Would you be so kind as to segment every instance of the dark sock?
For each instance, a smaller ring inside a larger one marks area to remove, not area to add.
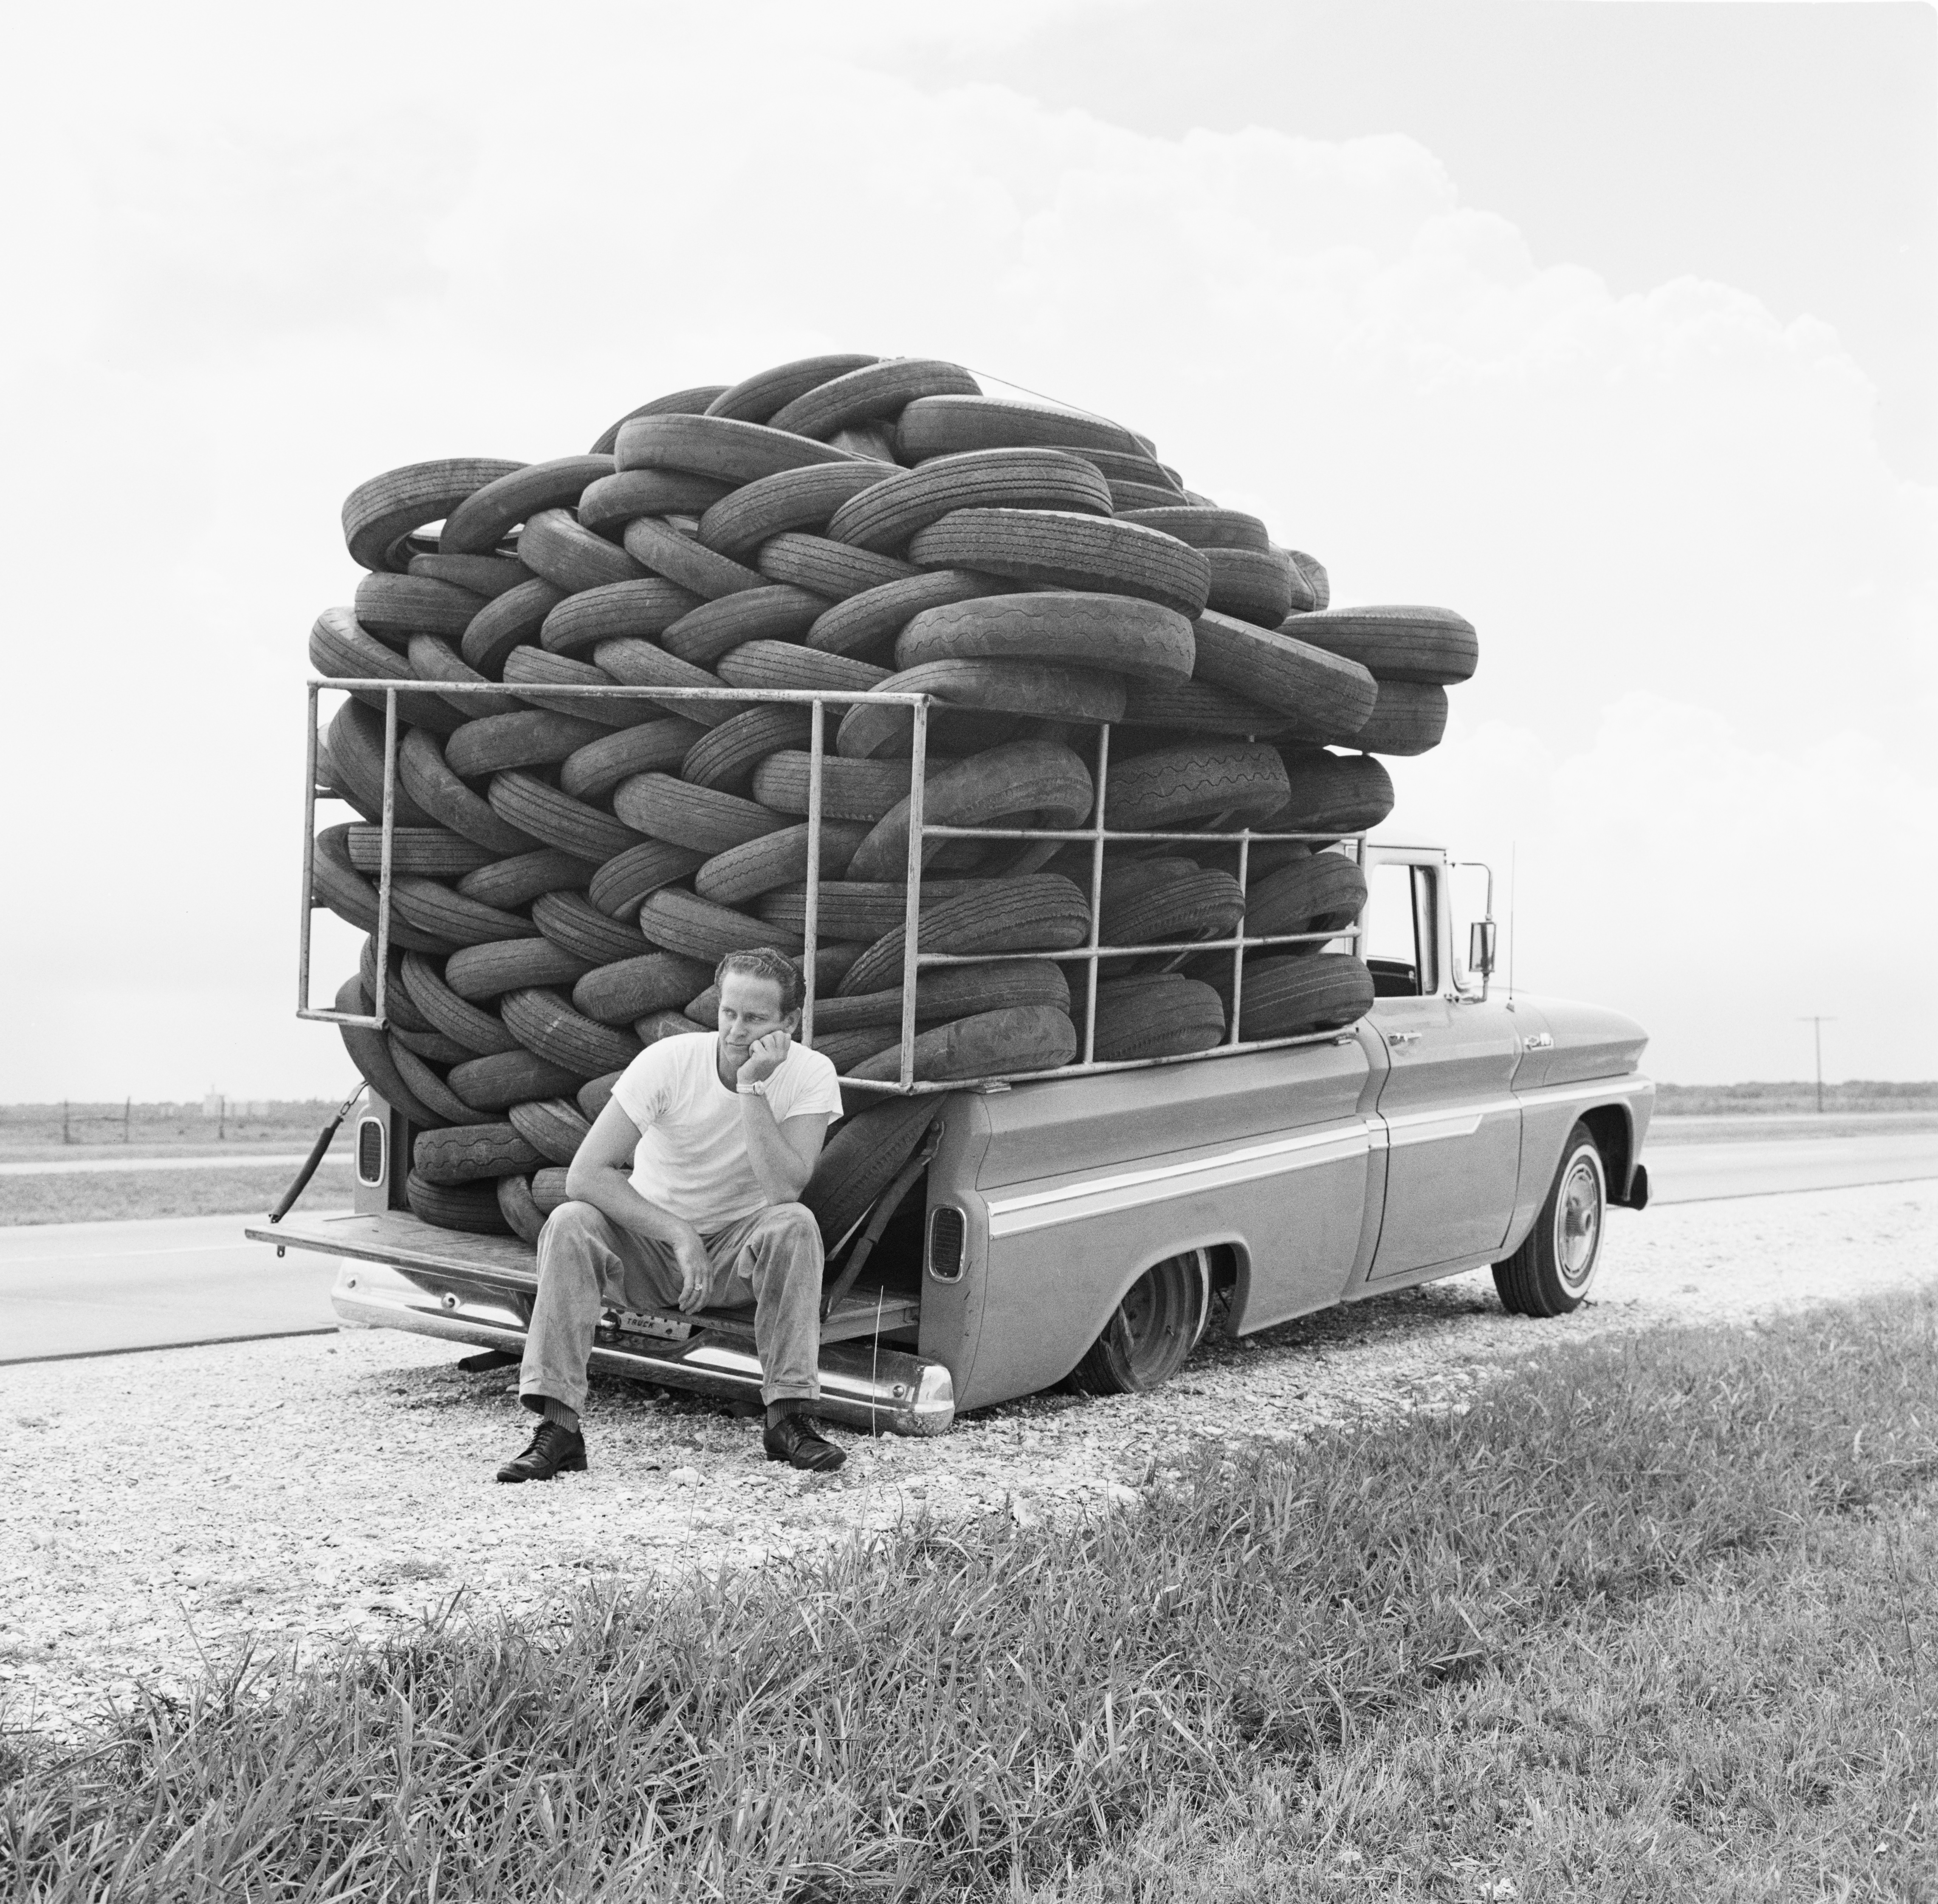
[[[563,1403],[548,1397],[544,1398],[543,1417],[546,1421],[557,1424],[571,1433],[579,1433],[580,1428],[579,1417],[575,1411]]]
[[[767,1404],[765,1412],[766,1425],[771,1427],[789,1416],[811,1413],[813,1403],[806,1398],[788,1398]]]

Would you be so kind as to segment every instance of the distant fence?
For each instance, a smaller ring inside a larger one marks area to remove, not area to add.
[[[66,1101],[0,1106],[0,1143],[15,1145],[166,1143],[189,1136],[200,1140],[303,1136],[307,1142],[337,1109],[334,1101],[317,1100],[277,1100],[231,1099],[219,1094],[210,1098],[187,1101]]]

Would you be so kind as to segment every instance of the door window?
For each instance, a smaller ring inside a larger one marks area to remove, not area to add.
[[[1364,935],[1359,950],[1373,975],[1377,996],[1420,996],[1437,991],[1437,882],[1429,866],[1381,862],[1370,868]]]

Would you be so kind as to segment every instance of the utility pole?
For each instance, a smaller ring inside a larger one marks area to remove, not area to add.
[[[1813,1041],[1815,1053],[1815,1101],[1816,1114],[1821,1115],[1824,1112],[1821,1034],[1821,1025],[1825,1022],[1835,1022],[1834,1016],[1810,1015],[1799,1017],[1798,1022],[1810,1022],[1813,1027]]]

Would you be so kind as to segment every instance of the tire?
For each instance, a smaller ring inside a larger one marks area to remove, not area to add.
[[[925,610],[911,619],[896,641],[894,658],[900,671],[941,660],[1021,659],[1103,669],[1128,677],[1183,683],[1191,678],[1197,648],[1191,622],[1174,611],[1137,598],[1069,592],[994,595]]]
[[[511,1053],[478,1058],[453,1067],[449,1079],[451,1090],[479,1112],[506,1112],[513,1104],[573,1093],[588,1073],[575,1074],[523,1047]]]
[[[754,917],[714,904],[694,894],[664,888],[650,896],[640,907],[639,924],[647,939],[661,949],[715,966],[728,952],[766,945],[794,955],[803,949],[800,937]]]
[[[389,982],[385,989],[385,1013],[390,1030],[407,1030],[418,1033],[436,1033],[439,1029],[423,1015],[412,1002],[403,978],[403,964],[406,957],[423,958],[427,955],[406,953],[393,949],[390,953]],[[358,973],[367,996],[374,1002],[376,995],[377,950],[375,938],[366,935],[360,952]]]
[[[785,704],[762,704],[699,735],[676,763],[679,777],[697,786],[745,796],[760,764],[773,753],[805,747],[811,738],[812,719],[806,708]]]
[[[1204,610],[1209,591],[1210,568],[1205,553],[1165,534],[1122,521],[1065,512],[967,508],[954,512],[918,534],[910,546],[910,558],[923,567],[965,569],[1059,587],[1127,595],[1154,601],[1194,618]]]
[[[1186,858],[1133,860],[1106,868],[1101,897],[1100,939],[1106,945],[1123,946],[1226,937],[1235,933],[1247,904],[1236,878],[1222,871],[1204,868]]]
[[[783,689],[837,693],[873,691],[889,679],[890,671],[849,657],[821,652],[795,643],[780,641],[749,642],[723,658],[718,668],[721,679],[733,686],[756,690]]]
[[[795,360],[766,369],[724,389],[706,406],[706,415],[764,424],[776,413],[808,392],[837,378],[880,361],[876,356],[852,354],[831,354]]]
[[[554,711],[527,709],[472,719],[445,744],[445,764],[462,779],[485,780],[500,771],[560,763],[610,731],[596,724]]]
[[[610,1100],[613,1089],[624,1072],[616,1069],[586,1082],[574,1095],[574,1100],[590,1122],[595,1123]]]
[[[402,974],[404,990],[412,1004],[434,1027],[472,1057],[498,1054],[520,1048],[498,1016],[458,995],[446,984],[439,964],[421,954],[409,954],[402,961]]]
[[[964,368],[943,360],[912,358],[882,360],[817,385],[777,410],[769,420],[773,428],[823,441],[839,430],[896,415],[914,400],[939,397],[980,394],[980,385]]]
[[[1113,512],[1122,519],[1141,510],[1169,506],[1181,500],[1180,493],[1164,483],[1110,481],[1107,485]]]
[[[1096,1341],[1079,1361],[1068,1380],[1077,1392],[1099,1396],[1145,1392],[1177,1373],[1203,1331],[1209,1306],[1210,1285],[1210,1261],[1204,1251],[1196,1250],[1162,1261],[1144,1273],[1116,1309]]]
[[[698,895],[721,905],[737,908],[771,890],[806,878],[810,829],[804,824],[784,827],[711,857],[695,872],[694,884]],[[855,850],[867,835],[867,829],[858,823],[823,820],[822,829],[820,877],[825,882],[838,882],[844,876]]]
[[[454,1186],[430,1185],[414,1171],[408,1175],[405,1186],[406,1199],[412,1214],[422,1221],[439,1228],[491,1236],[508,1236],[515,1233],[501,1210],[495,1184],[488,1182]]]
[[[492,862],[489,851],[443,828],[395,828],[393,835],[392,871],[394,875],[416,875],[433,878],[456,878]],[[346,848],[351,864],[358,871],[375,879],[381,869],[382,835],[381,825],[350,826],[345,829]]]
[[[1071,1001],[1069,986],[1059,966],[1047,959],[1016,959],[961,967],[941,967],[921,973],[917,983],[917,1023],[925,1027],[990,1011],[1027,1007],[1047,1007],[1069,1014]],[[831,1030],[885,1026],[892,1038],[901,1022],[902,996],[898,989],[817,1001],[817,1032],[825,1007]]]
[[[454,947],[536,935],[536,928],[523,916],[463,897],[450,887],[433,880],[408,877],[393,881],[392,901],[397,916],[415,930]]]
[[[830,604],[827,598],[795,587],[778,585],[743,591],[697,607],[666,631],[661,643],[669,652],[697,667],[711,667],[736,649],[755,640],[800,641]]]
[[[870,462],[819,464],[781,472],[737,489],[710,507],[700,519],[699,538],[706,546],[736,560],[746,558],[774,536],[792,531],[821,531],[855,497],[896,477],[898,472]]]
[[[411,1030],[395,1022],[393,1010],[388,1036],[393,1042],[429,1065],[448,1066],[474,1055],[443,1034]]]
[[[466,589],[486,601],[493,599],[533,579],[532,572],[515,558],[487,553],[478,555],[419,554],[412,556],[407,572],[414,576],[425,576]]]
[[[863,948],[859,945],[825,943],[817,948],[815,963],[816,1004],[825,1002]],[[688,1021],[689,1029],[712,1030],[716,1024],[719,999],[718,987],[710,981],[705,988],[685,1003],[682,1014]],[[806,964],[804,951],[791,954],[788,961],[805,978]]]
[[[1127,698],[1123,677],[1094,669],[1022,661],[941,661],[897,672],[875,685],[883,693],[925,692],[954,707],[1088,724],[1111,722],[1122,716]],[[913,710],[899,706],[863,704],[855,706],[843,717],[836,736],[836,750],[846,759],[907,758],[912,745]],[[929,731],[931,743],[937,738],[937,720],[931,714]]]
[[[621,425],[614,448],[618,469],[671,469],[711,477],[737,486],[789,469],[825,463],[850,463],[861,460],[797,434],[724,415],[658,415],[638,418]]]
[[[679,1008],[712,982],[712,969],[700,961],[657,950],[600,966],[582,977],[572,990],[574,1008],[599,1023],[614,1026],[629,1024],[649,1014]]]
[[[907,884],[894,882],[861,882],[838,879],[824,882],[819,899],[819,932],[842,941],[858,940],[867,944],[901,927],[906,918]],[[756,909],[763,919],[798,936],[804,936],[806,888],[802,884],[775,889],[761,896]],[[989,883],[954,881],[924,881],[922,900],[925,917],[939,901],[971,890],[986,890]],[[899,981],[899,965],[894,976]]]
[[[826,1249],[831,1251],[854,1230],[915,1151],[948,1100],[943,1093],[889,1099],[843,1121],[828,1137],[800,1200],[815,1216]]]
[[[374,936],[378,932],[380,908],[378,888],[355,868],[348,856],[347,824],[325,829],[317,835],[312,858],[312,904],[323,905],[360,931]],[[399,882],[393,880],[390,944],[398,949],[434,952],[449,952],[457,942],[411,922],[396,902]]]
[[[1605,1164],[1589,1127],[1578,1121],[1569,1133],[1557,1174],[1528,1236],[1509,1257],[1493,1266],[1493,1275],[1503,1306],[1509,1312],[1548,1319],[1572,1312],[1587,1299],[1598,1270],[1608,1203]]]
[[[429,1185],[445,1187],[528,1173],[542,1161],[539,1154],[511,1122],[494,1122],[446,1127],[418,1133],[412,1146],[412,1175]]]
[[[456,649],[443,637],[420,634],[411,637],[407,652],[412,672],[420,680],[474,686],[481,689],[488,685],[487,677],[464,662]],[[479,692],[468,694],[436,695],[433,702],[450,714],[448,725],[415,716],[415,723],[451,731],[476,719],[519,711],[519,704],[509,695]]]
[[[621,639],[602,643],[595,652],[595,660],[615,679],[628,685],[653,688],[697,689],[718,691],[720,699],[643,698],[649,718],[655,707],[706,727],[715,726],[746,709],[747,704],[729,697],[720,678],[642,640]]]
[[[1193,677],[1328,734],[1353,732],[1372,712],[1379,692],[1370,674],[1357,664],[1280,632],[1209,610],[1195,622],[1197,662]]]
[[[640,836],[614,817],[530,774],[513,771],[494,775],[488,793],[494,811],[536,839],[579,859],[600,864],[640,842]]]
[[[592,446],[592,454],[612,454],[619,430],[629,421],[646,416],[697,415],[706,413],[709,406],[726,391],[728,386],[708,385],[688,388],[659,397],[628,412],[604,431]]]
[[[506,658],[503,677],[507,684],[518,688],[521,701],[609,729],[624,728],[658,719],[663,710],[647,698],[548,692],[547,689],[594,689],[618,684],[619,678],[600,664],[572,658],[539,647],[524,646],[513,650]],[[602,643],[596,653],[603,654],[645,643],[616,640]]]
[[[363,1027],[340,1024],[337,1027],[351,1063],[378,1096],[418,1126],[431,1127],[445,1121],[414,1094],[397,1069],[390,1054],[389,1043],[383,1033]],[[369,1015],[371,1002],[360,979],[352,977],[339,989],[333,1002],[336,1011]]]
[[[1211,570],[1208,609],[1269,628],[1276,628],[1293,609],[1293,582],[1290,562],[1281,552],[1214,548],[1205,552]]]
[[[494,1187],[500,1214],[510,1231],[528,1245],[536,1246],[546,1216],[539,1208],[533,1196],[530,1178],[515,1176],[497,1179]]]
[[[457,890],[465,896],[512,911],[527,905],[544,892],[586,890],[598,870],[597,865],[554,848],[545,848],[497,859],[459,881]]]
[[[384,747],[384,722],[382,716],[354,700],[346,701],[332,719],[326,740],[331,763],[331,782],[337,793],[371,823],[381,823],[383,811]],[[393,826],[421,828],[437,826],[439,819],[410,795],[402,771],[413,730],[399,725],[398,782],[394,794]],[[438,743],[427,735],[424,737],[434,751]]]
[[[392,1039],[387,1041],[390,1060],[410,1093],[435,1114],[435,1122],[442,1124],[477,1122],[477,1111],[451,1090],[442,1076],[427,1063]]]
[[[824,817],[873,823],[907,798],[911,773],[907,760],[850,760],[829,753],[822,760],[822,810]],[[764,807],[783,814],[806,815],[809,808],[811,759],[805,750],[782,749],[769,756],[755,770],[752,781],[752,797]],[[941,762],[931,765],[930,777],[940,770]]]
[[[332,679],[381,678],[414,682],[420,677],[413,665],[360,625],[350,609],[335,608],[324,611],[312,627],[308,644],[308,658],[319,675]],[[421,692],[397,695],[399,720],[442,731],[451,731],[466,719],[441,697]],[[378,758],[381,762],[381,737],[386,695],[376,689],[355,689],[351,696],[378,717]]]
[[[590,1130],[590,1124],[569,1099],[557,1098],[514,1105],[507,1115],[518,1133],[547,1164],[569,1166]]]
[[[1478,637],[1472,624],[1451,610],[1423,607],[1386,606],[1349,609],[1329,609],[1290,616],[1283,631],[1363,665],[1378,681],[1446,686],[1471,679],[1478,666]]]
[[[466,948],[450,955],[445,963],[444,982],[459,997],[475,1002],[492,1000],[514,989],[573,985],[591,968],[591,963],[570,954],[549,941],[539,937]],[[549,1091],[533,1091],[527,1096],[550,1096]]]
[[[997,881],[965,881],[959,890],[922,911],[919,946],[925,951],[955,954],[1065,950],[1083,944],[1088,938],[1090,914],[1083,895],[1073,882],[1059,874],[1037,874]],[[855,960],[839,984],[843,996],[893,988],[901,982],[904,960],[904,926],[899,920]]]
[[[551,893],[540,896],[532,905],[532,920],[537,932],[575,957],[600,966],[646,954],[649,949],[636,926],[629,921],[609,916],[594,906],[588,899],[576,893]]]
[[[701,604],[703,597],[657,575],[636,580],[615,582],[564,597],[547,615],[539,633],[539,645],[553,652],[576,655],[591,652],[604,640],[629,637],[658,638]]]
[[[1225,1041],[1227,1020],[1225,1004],[1213,987],[1179,973],[1147,973],[1106,980],[1098,986],[1093,1054],[1098,1062],[1119,1062],[1187,1054],[1214,1049]]]
[[[1090,464],[1113,486],[1141,485],[1158,490],[1165,504],[1175,505],[1183,502],[1183,490],[1174,473],[1148,455],[1092,448],[1071,452]]]
[[[438,541],[442,555],[489,555],[518,525],[548,509],[573,507],[587,486],[614,472],[609,454],[562,458],[526,467],[475,490],[447,517]]]
[[[563,762],[559,777],[560,789],[576,799],[591,802],[603,799],[622,780],[636,773],[678,768],[709,730],[682,716],[664,716],[615,732],[603,732],[576,750]]]
[[[981,1013],[952,1020],[919,1033],[913,1043],[913,1078],[918,1081],[970,1080],[1055,1070],[1074,1061],[1080,1046],[1077,1035],[1069,1014],[1050,1006],[1024,1006]],[[850,1067],[847,1075],[858,1078],[894,1081],[901,1075],[899,1044]]]
[[[902,413],[897,427],[898,447],[904,460],[916,464],[935,457],[986,449],[1045,447],[1102,450],[1136,455],[1143,448],[1133,433],[1106,419],[1048,405],[979,395],[943,395],[916,400]]]
[[[1168,506],[1137,509],[1125,512],[1122,519],[1169,535],[1207,552],[1220,549],[1249,551],[1260,554],[1270,554],[1272,546],[1266,525],[1257,517],[1238,511],[1174,503]]]
[[[1286,553],[1292,567],[1294,591],[1293,607],[1295,613],[1323,610],[1329,605],[1329,578],[1324,565],[1310,555],[1297,550],[1286,550]]]
[[[619,540],[627,525],[641,516],[684,514],[697,517],[733,491],[733,486],[709,478],[669,470],[641,470],[618,472],[591,485],[581,497],[576,512],[582,527],[609,539]]]
[[[798,587],[836,603],[892,583],[913,579],[922,572],[913,565],[885,555],[871,553],[828,538],[789,531],[774,537],[762,545],[755,559],[760,573],[774,583]]]
[[[1070,749],[1054,741],[1016,741],[949,765],[924,783],[924,818],[928,824],[975,827],[1003,823],[1059,829],[1078,826],[1089,817],[1095,802],[1095,786],[1081,759]],[[910,805],[906,796],[873,828],[852,856],[848,871],[857,881],[885,881],[907,872]],[[922,857],[925,865],[943,841],[925,841]]]
[[[753,801],[661,773],[646,773],[630,777],[613,790],[613,811],[639,835],[714,855],[787,826],[787,818]]]
[[[1283,747],[1279,750],[1287,770],[1289,796],[1285,806],[1271,819],[1272,830],[1351,834],[1369,829],[1383,822],[1393,810],[1396,796],[1391,777],[1384,765],[1369,755],[1341,755],[1311,747]]]
[[[398,750],[398,776],[402,789],[409,794],[414,809],[424,812],[430,819],[500,856],[521,854],[534,850],[541,842],[499,816],[483,797],[472,790],[448,765],[438,740],[427,732],[413,730]]]
[[[1252,1041],[1342,1029],[1366,1015],[1375,999],[1371,975],[1362,961],[1350,954],[1321,953],[1302,956],[1254,957],[1244,966],[1240,1037]]]
[[[1356,863],[1341,854],[1321,851],[1275,871],[1253,887],[1246,908],[1245,932],[1247,936],[1341,931],[1351,924],[1364,908],[1368,890],[1364,874]],[[1297,953],[1299,947],[1276,947],[1280,952]]]
[[[1131,832],[1170,830],[1185,823],[1228,813],[1246,824],[1267,818],[1284,806],[1289,788],[1283,762],[1274,750],[1257,743],[1206,741],[1165,747],[1110,766],[1104,817],[1107,829]]]
[[[1004,579],[961,570],[943,570],[927,572],[910,580],[892,582],[852,598],[827,610],[808,629],[806,645],[823,652],[865,656],[887,649],[913,617],[926,610],[987,595],[1013,592],[1011,585]]]
[[[857,549],[887,555],[904,548],[916,534],[957,509],[971,507],[1043,509],[1104,516],[1111,513],[1110,486],[1093,465],[1068,452],[1053,449],[988,451],[934,459],[918,470],[892,473],[841,504],[827,526],[829,536]]]
[[[518,557],[540,577],[567,595],[642,578],[646,571],[628,552],[582,526],[570,512],[554,509],[541,511],[528,521],[518,541]]]
[[[588,895],[594,907],[612,918],[633,917],[646,898],[661,887],[688,878],[709,856],[703,852],[650,840],[630,848],[600,866],[590,884]]]
[[[1126,704],[1122,719],[1125,726],[1177,730],[1189,734],[1249,738],[1285,733],[1292,724],[1286,716],[1203,681],[1159,683],[1127,680]]]
[[[365,570],[404,571],[410,558],[405,545],[409,535],[432,522],[446,520],[469,496],[492,482],[521,470],[524,465],[500,459],[460,458],[424,462],[392,469],[358,485],[345,500],[342,511],[342,527],[351,558]]]
[[[874,1057],[883,1049],[887,1033],[878,1026],[848,1031],[817,1032],[812,1048],[828,1058],[843,1077],[853,1075],[856,1066]],[[849,1094],[843,1093],[844,1111],[855,1108],[849,1103]]]
[[[1447,689],[1440,686],[1388,680],[1378,684],[1378,698],[1370,716],[1350,732],[1348,744],[1366,752],[1395,756],[1414,756],[1426,753],[1438,744],[1444,735],[1449,710]]]
[[[683,1012],[664,1008],[645,1014],[632,1021],[632,1030],[644,1048],[670,1037],[690,1036],[703,1029]]]
[[[627,524],[624,537],[626,551],[645,568],[704,600],[712,601],[765,585],[760,573],[717,552],[673,527],[664,518],[642,516]]]
[[[463,661],[491,679],[500,679],[507,657],[518,647],[536,642],[550,612],[567,598],[565,592],[536,577],[486,603],[467,625],[459,646]]]

